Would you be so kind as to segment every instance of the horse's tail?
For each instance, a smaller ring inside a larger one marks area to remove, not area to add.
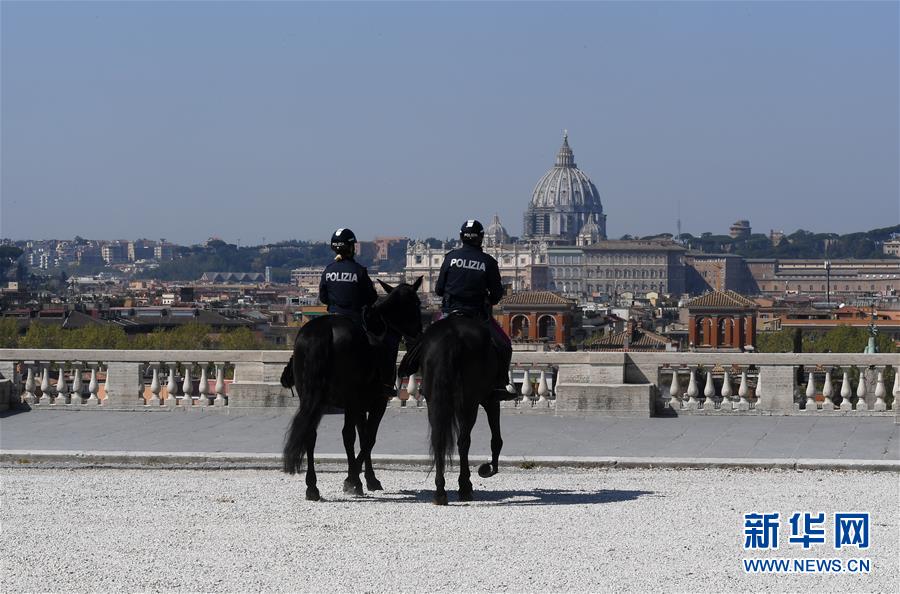
[[[463,403],[462,380],[454,370],[461,370],[463,347],[459,340],[455,339],[443,350],[441,359],[437,365],[428,369],[434,376],[428,379],[429,390],[427,394],[429,414],[431,418],[431,442],[430,447],[433,464],[442,459],[446,464],[452,461],[452,456],[459,429],[459,422]]]
[[[295,385],[295,381],[293,368],[294,362],[294,357],[292,356],[289,361],[286,365],[281,375],[280,380],[281,385],[285,388],[291,388]]]
[[[300,378],[299,386],[300,406],[293,420],[286,437],[283,455],[283,471],[292,475],[301,471],[310,432],[315,431],[323,415],[328,388],[327,381],[327,373],[332,357],[332,341],[330,329],[324,333],[311,333],[304,337],[302,347],[304,355],[302,369],[297,369],[296,358],[292,361],[293,365],[290,375],[292,382],[298,374]],[[281,377],[283,382],[289,371],[285,370]]]

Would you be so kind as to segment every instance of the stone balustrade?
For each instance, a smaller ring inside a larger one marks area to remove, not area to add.
[[[900,394],[900,354],[759,354],[715,352],[687,352],[679,353],[515,352],[510,370],[508,391],[516,396],[502,405],[518,412],[551,412],[558,415],[591,413],[624,416],[707,414],[897,414],[894,404]],[[189,410],[292,408],[298,404],[291,391],[280,387],[279,377],[290,355],[289,351],[224,351],[192,350],[172,351],[0,349],[0,380],[11,406],[23,402],[37,409]],[[408,410],[425,408],[420,377],[397,379],[398,395],[390,405]]]
[[[84,408],[101,407],[118,409],[192,407],[224,407],[228,405],[228,390],[234,379],[227,378],[236,372],[240,364],[230,358],[235,357],[242,363],[249,359],[247,352],[215,351],[42,350],[0,349],[0,375],[9,380],[21,391],[21,402],[37,408]]]
[[[508,375],[507,391],[510,395],[510,400],[502,401],[502,407],[532,412],[543,412],[552,411],[555,403],[555,384],[558,368],[553,362],[543,360],[540,353],[524,352],[515,352]],[[389,402],[392,407],[416,409],[427,405],[421,390],[421,375],[411,378],[398,378],[396,385],[399,394]]]
[[[758,412],[813,414],[835,412],[884,412],[897,409],[888,403],[900,396],[900,378],[897,373],[900,362],[899,354],[852,354],[838,353],[816,354],[762,354],[707,352],[691,353],[630,353],[626,373],[629,381],[649,382],[656,386],[657,397],[656,410],[661,414]]]

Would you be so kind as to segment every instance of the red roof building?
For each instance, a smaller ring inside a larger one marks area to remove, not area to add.
[[[755,321],[758,305],[753,301],[731,290],[711,292],[689,301],[685,306],[688,311],[688,323],[689,343],[695,348],[729,349],[743,350],[754,345],[756,337],[756,326]]]
[[[570,340],[576,320],[577,307],[575,302],[548,291],[529,291],[515,293],[504,297],[499,303],[495,312],[495,319],[514,342],[545,342],[549,344],[565,346]]]

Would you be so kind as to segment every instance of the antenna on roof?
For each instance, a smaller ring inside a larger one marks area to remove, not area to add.
[[[677,215],[676,226],[677,230],[676,241],[680,242],[682,233],[681,229],[680,208],[680,200],[677,203]]]

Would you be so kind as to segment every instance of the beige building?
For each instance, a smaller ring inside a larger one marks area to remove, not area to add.
[[[547,278],[547,245],[542,243],[533,243],[525,244],[513,243],[499,244],[488,242],[486,237],[484,252],[497,259],[502,281],[508,292],[542,290],[546,288]],[[413,241],[407,245],[405,275],[406,282],[412,282],[419,276],[423,277],[421,292],[425,294],[433,292],[446,253],[456,248],[458,244],[443,244],[438,247],[432,247],[421,241]]]
[[[883,242],[883,254],[896,257],[900,257],[900,238],[896,238]]]
[[[628,292],[637,295],[645,295],[650,292],[679,295],[685,292],[685,271],[684,258],[685,248],[672,242],[644,240],[608,240],[580,246],[551,246],[548,250],[548,277],[549,289],[571,297],[586,299],[611,296]]]
[[[291,284],[307,290],[313,292],[317,293],[324,267],[309,266],[311,267],[303,267],[291,270]]]
[[[846,299],[861,295],[878,294],[885,296],[896,295],[900,287],[900,261],[895,259],[863,260],[842,259],[828,261],[828,269],[824,259],[746,259],[754,285],[749,293],[768,295],[802,294],[824,297],[828,294],[831,299]]]

